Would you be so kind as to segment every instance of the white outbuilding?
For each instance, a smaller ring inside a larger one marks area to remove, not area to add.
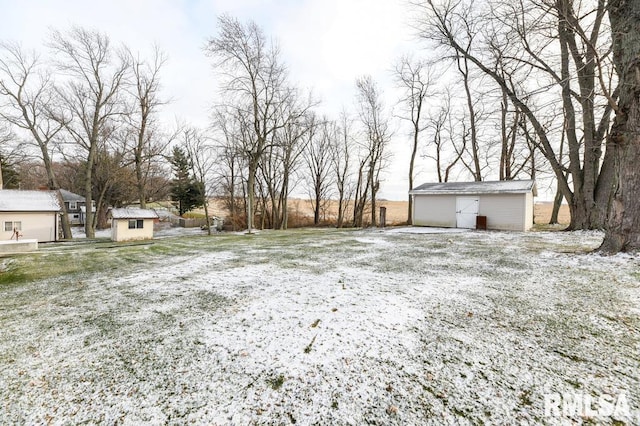
[[[5,190],[0,190],[0,241],[23,239],[31,239],[42,242],[58,241],[60,204],[56,193],[52,191]]]
[[[154,224],[158,217],[157,213],[153,210],[149,209],[129,208],[115,208],[110,210],[111,224],[111,239],[118,242],[123,241],[144,240],[153,238]]]
[[[533,197],[537,195],[537,189],[534,180],[512,180],[504,181],[462,182],[426,183],[408,192],[413,198],[412,222],[414,226],[453,227],[458,228],[526,231],[533,227],[534,205]]]

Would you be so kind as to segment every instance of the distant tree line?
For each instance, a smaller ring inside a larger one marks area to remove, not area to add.
[[[167,102],[160,92],[161,73],[167,57],[157,47],[145,58],[124,46],[113,46],[107,35],[76,26],[65,32],[54,30],[47,41],[48,53],[26,51],[18,44],[2,43],[0,54],[0,161],[4,185],[75,189],[97,205],[96,217],[87,211],[87,237],[103,224],[107,207],[172,198],[181,214],[202,205],[208,218],[207,200],[214,195],[223,198],[234,229],[287,228],[290,222],[288,200],[294,191],[307,191],[316,226],[326,221],[329,200],[337,204],[336,226],[375,226],[379,193],[395,142],[406,139],[410,156],[406,161],[410,189],[421,172],[415,162],[422,157],[438,181],[536,178],[550,174],[558,184],[553,222],[563,198],[571,208],[571,229],[607,229],[604,247],[609,251],[638,249],[638,200],[630,196],[638,185],[634,167],[638,152],[635,125],[637,100],[638,26],[623,15],[638,4],[612,1],[505,2],[501,0],[467,1],[413,1],[418,36],[431,48],[400,57],[392,67],[397,103],[386,106],[384,92],[368,74],[356,79],[353,113],[346,108],[337,118],[318,114],[319,100],[293,83],[277,43],[253,22],[242,22],[228,15],[219,16],[217,34],[208,39],[204,51],[211,59],[222,91],[214,98],[210,124],[207,128],[161,123],[158,115]],[[63,228],[69,237],[68,221]]]

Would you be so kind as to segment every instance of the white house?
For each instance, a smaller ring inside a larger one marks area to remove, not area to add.
[[[61,210],[57,195],[54,191],[0,190],[0,241],[15,239],[16,230],[21,239],[33,239],[43,242],[57,241],[59,229],[59,214]]]
[[[512,180],[504,181],[425,183],[408,192],[413,199],[412,223],[416,226],[451,227],[464,228],[484,228],[488,229],[524,231],[529,230],[533,225],[534,206],[533,197],[537,195],[537,189],[534,180]]]
[[[110,210],[109,214],[112,220],[111,227],[111,239],[114,241],[125,241],[153,239],[154,222],[159,218],[154,210],[134,208],[115,208]]]

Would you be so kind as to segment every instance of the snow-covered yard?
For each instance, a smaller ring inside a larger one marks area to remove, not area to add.
[[[587,253],[601,241],[600,233],[515,233],[481,232],[420,234],[392,231],[304,230],[261,234],[173,237],[138,245],[67,243],[43,247],[39,253],[0,260],[0,273],[17,277],[0,285],[0,423],[55,424],[342,424],[580,424],[640,423],[640,258],[628,255],[605,257]],[[545,415],[545,401],[551,393],[622,397],[631,414],[619,410],[614,416],[580,417],[580,409],[567,416]],[[75,265],[78,271],[33,280],[21,278],[24,268],[58,268]]]

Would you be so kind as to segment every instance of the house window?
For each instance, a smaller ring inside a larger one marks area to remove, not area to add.
[[[133,219],[135,220],[129,220],[128,224],[128,228],[131,229],[142,229],[144,226],[144,220],[139,219],[137,220]]]
[[[20,221],[16,221],[10,222],[12,221],[8,221],[4,222],[4,230],[7,232],[12,232],[15,230],[21,231],[21,223]]]
[[[77,210],[77,202],[75,201],[70,201],[69,204],[69,210]]]

